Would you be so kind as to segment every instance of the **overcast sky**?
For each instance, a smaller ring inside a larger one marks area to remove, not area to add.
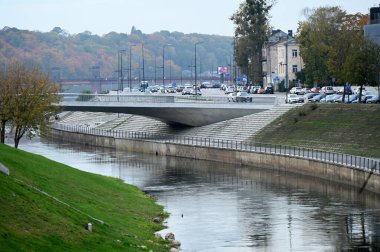
[[[234,27],[229,18],[238,8],[242,0],[130,0],[0,0],[0,30],[5,26],[14,27],[19,29],[36,30],[44,32],[49,31],[58,26],[72,34],[89,31],[95,34],[101,35],[114,31],[122,33],[130,33],[132,25],[147,34],[163,30],[191,33],[212,34],[234,36]],[[271,23],[274,28],[286,31],[290,29],[296,31],[298,21],[303,19],[302,10],[306,7],[312,8],[323,6],[340,6],[349,13],[369,13],[369,8],[380,4],[380,0],[278,0],[271,12]]]

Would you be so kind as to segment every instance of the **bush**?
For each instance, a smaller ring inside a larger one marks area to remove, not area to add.
[[[305,116],[307,115],[305,111],[300,111],[299,114],[300,117]]]
[[[310,106],[311,110],[316,110],[318,107],[318,105],[314,103]]]

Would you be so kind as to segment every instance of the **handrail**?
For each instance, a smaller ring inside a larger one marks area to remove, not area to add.
[[[129,131],[108,130],[95,128],[86,127],[75,125],[70,125],[55,123],[50,126],[55,129],[63,131],[87,134],[126,139],[131,139],[152,140],[167,143],[172,143],[195,146],[228,149],[250,152],[267,154],[271,154],[294,157],[310,160],[316,160],[322,162],[343,165],[349,167],[354,168],[373,173],[380,174],[380,161],[376,159],[341,153],[332,152],[308,148],[261,143],[252,144],[248,142],[242,141],[227,140],[212,138],[195,137],[156,133]]]

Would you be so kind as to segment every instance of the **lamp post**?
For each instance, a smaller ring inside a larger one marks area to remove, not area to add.
[[[171,44],[165,44],[163,47],[163,57],[162,55],[163,61],[163,67],[162,65],[163,72],[162,77],[163,87],[165,90],[165,47],[167,46],[171,46]]]
[[[200,42],[198,42],[194,44],[195,52],[195,62],[194,66],[195,70],[195,84],[194,82],[195,88],[195,94],[197,95],[198,88],[196,87],[198,87],[197,84],[197,45],[203,43],[202,41]]]
[[[131,75],[131,68],[132,70],[131,66],[132,68],[131,63],[131,59],[132,57],[131,50],[133,46],[137,46],[133,44],[134,45],[130,45],[129,48],[129,86],[130,92],[132,92],[132,88]]]
[[[286,64],[284,65],[286,65],[285,78],[285,83],[286,99],[286,103],[288,103],[288,99],[289,83],[288,66],[288,46],[289,38],[289,34],[288,34],[286,39],[285,48],[285,60]]]
[[[124,52],[125,54],[126,50],[119,50],[118,53],[118,77],[119,75],[118,80],[118,89],[121,91],[123,91],[123,82],[124,78],[123,73],[123,63],[122,56]]]
[[[142,43],[142,80],[145,81],[145,67],[144,52],[144,43]]]

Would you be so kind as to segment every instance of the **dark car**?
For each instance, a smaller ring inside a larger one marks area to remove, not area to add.
[[[274,94],[274,90],[272,86],[267,86],[264,91],[265,94]]]

